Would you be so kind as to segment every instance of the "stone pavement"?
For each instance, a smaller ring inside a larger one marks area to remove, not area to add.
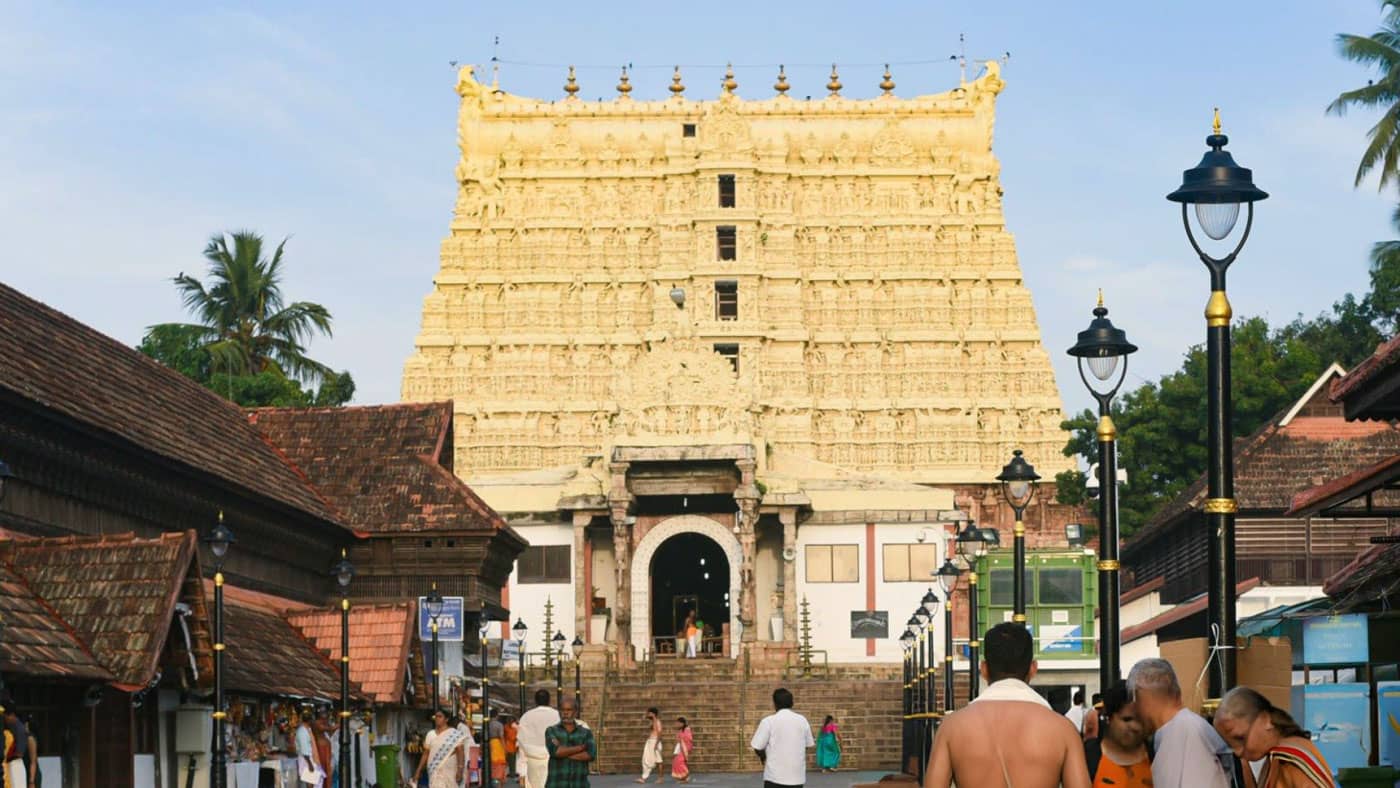
[[[876,782],[890,771],[839,771],[833,774],[824,774],[817,770],[808,770],[806,784],[807,788],[847,788],[856,784]],[[706,788],[762,788],[762,773],[757,771],[746,773],[693,773],[690,785]],[[611,774],[607,775],[594,775],[590,777],[590,788],[641,788],[634,781],[637,774]],[[662,784],[663,788],[677,788],[680,784],[668,779]],[[655,786],[654,777],[648,786]]]

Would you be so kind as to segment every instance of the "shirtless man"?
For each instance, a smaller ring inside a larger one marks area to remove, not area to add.
[[[930,762],[925,778],[924,788],[947,788],[955,782],[958,788],[1085,788],[1090,788],[1081,735],[1067,719],[1056,712],[1027,684],[1036,672],[1031,635],[1023,624],[1006,622],[989,629],[985,636],[981,675],[989,685],[972,704],[944,719],[933,744]]]

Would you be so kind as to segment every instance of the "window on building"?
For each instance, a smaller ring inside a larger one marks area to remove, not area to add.
[[[697,127],[695,123],[683,123],[683,137],[692,138],[696,136]]]
[[[570,545],[549,546],[528,546],[517,560],[517,583],[566,583],[571,581]]]
[[[714,282],[715,294],[715,316],[717,320],[730,321],[738,319],[738,282],[722,280]]]
[[[1072,605],[1077,606],[1083,603],[1084,577],[1081,568],[1052,568],[1044,567],[1039,570],[1038,602],[1042,605]]]
[[[737,235],[735,226],[717,226],[716,231],[716,247],[717,259],[721,261],[732,261],[737,260]]]
[[[736,194],[735,190],[736,186],[735,177],[733,174],[720,174],[718,178],[719,207],[724,208],[733,208],[736,204]]]
[[[1014,570],[1008,569],[993,569],[990,573],[990,605],[995,606],[1004,606],[1011,607],[1014,603],[1014,579],[1012,575]],[[1027,601],[1034,599],[1034,568],[1027,566],[1024,570],[1024,579]]]
[[[727,359],[730,363],[736,375],[739,373],[739,345],[734,343],[718,343],[713,346],[714,351]]]
[[[882,547],[883,578],[885,582],[932,582],[934,573],[938,567],[936,546],[932,544],[887,544]]]
[[[805,548],[806,582],[813,583],[852,583],[859,582],[859,545],[810,545]]]

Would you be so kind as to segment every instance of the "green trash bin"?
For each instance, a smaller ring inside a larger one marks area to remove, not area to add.
[[[373,747],[376,778],[378,786],[390,788],[398,788],[399,782],[399,746],[395,744],[381,744]]]
[[[1382,767],[1353,767],[1340,769],[1338,773],[1338,779],[1342,788],[1394,788],[1400,775],[1394,768],[1387,766]]]

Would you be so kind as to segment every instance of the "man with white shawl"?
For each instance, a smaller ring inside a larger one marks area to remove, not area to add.
[[[549,754],[546,744],[546,733],[550,727],[560,723],[560,713],[549,705],[550,695],[548,690],[540,689],[535,694],[535,707],[520,716],[517,738],[517,770],[522,788],[545,788],[548,776]]]

